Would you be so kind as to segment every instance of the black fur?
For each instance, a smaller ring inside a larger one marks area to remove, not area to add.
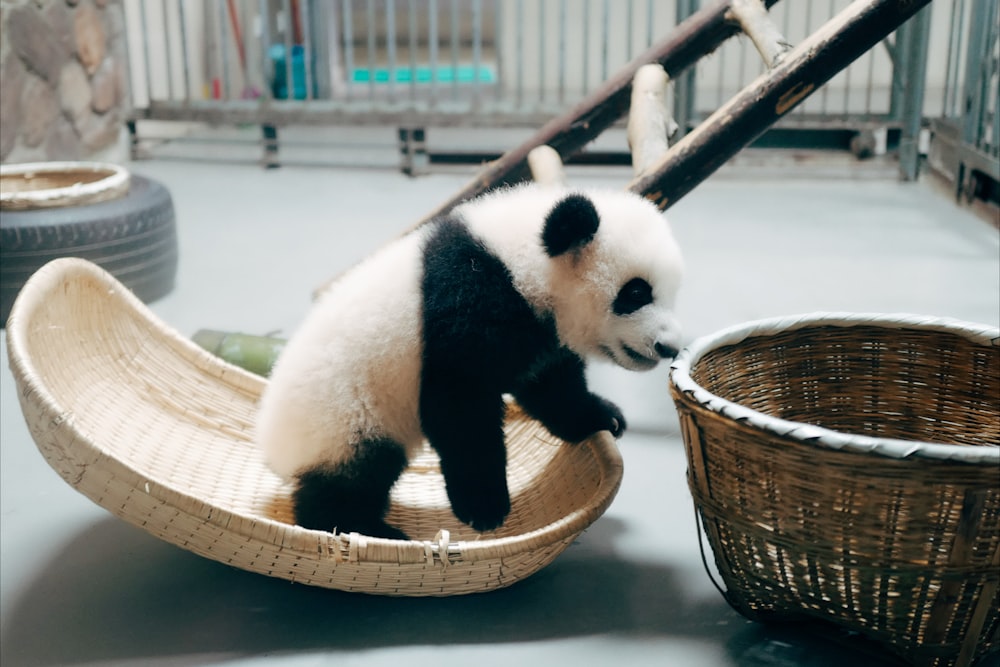
[[[560,345],[551,317],[538,317],[514,286],[507,267],[456,221],[444,219],[426,242],[422,286],[424,300],[423,323],[424,352],[420,396],[420,415],[423,432],[438,453],[454,515],[477,530],[489,530],[501,526],[510,508],[506,477],[506,452],[503,430],[504,408],[502,394],[512,392],[526,410],[558,436],[575,442],[605,428],[620,436],[626,424],[617,406],[587,391],[583,360]]]
[[[539,420],[554,434],[573,443],[606,428],[618,438],[626,427],[619,407],[587,390],[583,360],[560,344],[552,317],[538,316],[514,287],[508,268],[459,222],[448,218],[435,222],[424,247],[423,300],[423,347],[419,410],[423,433],[438,453],[451,507],[458,519],[482,532],[501,526],[511,508],[506,479],[506,451],[503,429],[505,407],[502,394],[512,392],[527,412]],[[403,446],[390,440],[371,440],[358,443],[356,456],[338,467],[322,466],[299,475],[293,498],[297,523],[308,528],[364,533],[372,536],[406,539],[406,534],[384,522],[391,488],[407,464]],[[591,205],[588,199],[569,197],[573,202],[558,217]],[[553,234],[565,245],[569,232]]]
[[[580,249],[592,240],[597,231],[600,221],[598,213],[590,199],[581,194],[571,194],[556,204],[546,218],[542,234],[542,242],[549,256],[556,257],[570,251]]]
[[[322,466],[299,474],[293,496],[296,524],[307,528],[345,533],[352,532],[396,539],[409,539],[403,532],[385,523],[384,519],[389,503],[389,491],[407,464],[405,449],[399,443],[387,439],[364,441],[358,444],[356,456],[337,466]]]
[[[613,303],[613,312],[617,315],[622,316],[630,314],[653,302],[652,286],[646,280],[637,277],[631,279],[622,287]]]

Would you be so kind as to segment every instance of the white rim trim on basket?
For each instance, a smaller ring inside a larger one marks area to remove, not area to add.
[[[127,192],[130,185],[131,176],[128,170],[116,164],[101,162],[62,162],[19,163],[0,166],[0,177],[10,177],[21,176],[29,179],[36,176],[50,174],[55,175],[71,172],[89,172],[95,174],[105,174],[97,180],[86,182],[78,182],[60,187],[6,191],[0,192],[0,208],[16,210],[46,208],[97,203],[118,197]]]
[[[886,328],[915,329],[947,332],[959,335],[975,343],[1000,347],[1000,329],[953,319],[906,314],[842,313],[830,312],[758,320],[727,328],[695,340],[682,351],[671,365],[670,380],[679,391],[692,395],[694,399],[710,410],[731,419],[744,422],[781,436],[832,449],[879,455],[899,459],[914,457],[975,463],[1000,464],[1000,447],[952,445],[847,434],[818,426],[776,418],[714,395],[695,382],[690,375],[692,367],[708,352],[722,346],[737,344],[750,338],[817,326],[848,327],[874,325]]]

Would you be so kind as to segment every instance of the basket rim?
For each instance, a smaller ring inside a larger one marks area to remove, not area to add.
[[[784,438],[789,438],[810,446],[901,459],[917,458],[977,464],[1000,465],[1000,447],[957,445],[850,434],[815,425],[774,417],[713,394],[692,379],[691,370],[706,354],[722,346],[737,344],[747,339],[819,326],[850,327],[864,326],[946,332],[959,335],[976,344],[1000,347],[1000,328],[949,318],[902,313],[815,312],[804,314],[760,319],[732,326],[698,338],[684,348],[670,366],[670,381],[676,390],[691,397],[707,409],[729,419],[745,423]]]
[[[0,183],[5,178],[84,172],[100,176],[97,180],[73,183],[48,188],[4,191],[0,188],[0,209],[11,210],[38,209],[93,204],[119,197],[129,190],[132,175],[125,167],[109,162],[87,161],[56,161],[7,164],[0,166]]]
[[[149,470],[132,468],[105,446],[74,431],[73,445],[107,457],[104,464],[147,481],[145,490],[196,522],[216,525],[222,532],[258,542],[261,528],[271,536],[271,542],[311,560],[338,560],[325,552],[333,546],[350,555],[341,566],[362,563],[390,566],[426,562],[446,567],[448,563],[489,561],[551,547],[580,533],[603,515],[619,491],[623,475],[623,458],[614,438],[608,432],[599,432],[574,447],[587,447],[604,476],[586,502],[547,524],[520,534],[500,537],[486,535],[479,539],[457,540],[444,529],[432,540],[397,540],[352,533],[336,533],[287,524],[274,519],[226,509],[149,475]],[[42,381],[28,352],[33,310],[44,301],[47,295],[65,283],[85,276],[106,287],[104,297],[119,300],[158,332],[164,344],[188,364],[212,374],[218,381],[245,391],[259,391],[267,380],[213,356],[166,323],[103,268],[82,258],[66,257],[50,261],[30,278],[15,301],[6,329],[9,362],[20,392],[26,392],[52,415],[60,428],[74,429],[71,411],[60,403]],[[179,508],[180,501],[193,500],[212,510],[210,519]],[[168,534],[158,538],[185,548]],[[129,521],[130,512],[115,515]]]

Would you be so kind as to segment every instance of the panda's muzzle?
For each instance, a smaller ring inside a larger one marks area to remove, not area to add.
[[[652,358],[646,355],[642,354],[626,345],[622,343],[622,349],[632,362],[641,367],[650,369],[656,366],[659,362],[659,358]]]

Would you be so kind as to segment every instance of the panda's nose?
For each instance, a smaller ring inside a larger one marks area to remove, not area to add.
[[[670,345],[658,342],[655,342],[654,348],[657,354],[663,359],[674,358],[678,353],[678,349]]]

